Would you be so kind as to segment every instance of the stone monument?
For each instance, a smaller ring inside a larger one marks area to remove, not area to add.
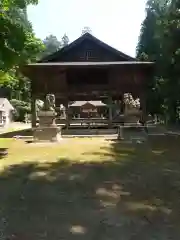
[[[56,114],[55,107],[55,96],[52,94],[47,94],[46,97],[45,101],[42,108],[37,112],[37,116],[39,121],[39,126],[34,129],[33,130],[34,141],[51,141],[56,142],[60,140],[61,138],[61,127],[59,127],[57,126],[55,121],[57,113]]]
[[[138,124],[141,116],[140,104],[140,100],[139,98],[135,99],[133,98],[132,94],[128,93],[124,94],[124,122],[126,125],[129,124]]]
[[[139,98],[135,99],[133,98],[132,94],[128,93],[126,93],[125,92],[123,101],[124,105],[124,109],[123,120],[124,124],[123,125],[119,125],[118,130],[118,139],[120,140],[124,139],[124,136],[125,132],[128,132],[128,130],[133,129],[133,128],[137,130],[139,125],[139,121],[141,117],[142,111],[141,113],[140,106],[140,100]],[[125,131],[126,129],[127,131]]]
[[[60,104],[60,118],[62,119],[66,119],[66,109],[64,105],[62,104]]]

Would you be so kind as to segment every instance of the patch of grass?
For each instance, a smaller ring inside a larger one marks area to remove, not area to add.
[[[0,138],[0,148],[7,148],[5,147],[9,148],[12,144],[14,141],[15,140],[8,138],[10,139],[6,138]]]
[[[38,165],[45,162],[49,163],[58,161],[61,159],[67,159],[73,162],[93,162],[91,161],[100,162],[106,160],[107,158],[106,154],[109,152],[109,148],[105,149],[104,147],[109,145],[109,143],[101,139],[80,139],[68,139],[64,140],[60,143],[56,144],[46,143],[28,144],[21,140],[1,139],[0,144],[2,143],[2,147],[8,148],[8,155],[5,159],[1,159],[0,169],[4,169],[4,166],[10,166],[16,164],[22,164],[26,162],[37,162]],[[94,153],[98,151],[98,154]]]
[[[27,144],[20,140],[0,140],[8,149],[8,156],[0,160],[0,191],[1,195],[0,202],[0,228],[7,239],[76,239],[144,239],[180,239],[180,185],[179,140],[170,138],[150,139],[148,143],[141,144],[110,141],[102,139],[80,139],[64,139],[60,144]]]

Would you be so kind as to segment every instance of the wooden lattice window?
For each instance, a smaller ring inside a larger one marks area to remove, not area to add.
[[[86,59],[87,61],[91,59],[92,59],[93,55],[92,57],[93,53],[92,55],[92,50],[88,50],[87,52],[86,50]]]
[[[91,50],[87,50],[84,52],[84,56],[80,57],[81,60],[85,61],[89,61],[93,59],[94,58],[93,55],[93,51]]]

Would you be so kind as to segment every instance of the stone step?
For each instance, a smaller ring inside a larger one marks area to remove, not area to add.
[[[139,139],[145,139],[147,138],[147,134],[144,129],[145,128],[141,126],[137,127],[139,126],[134,127],[136,126],[132,127],[131,125],[130,127],[126,126],[125,127],[121,127],[121,130],[118,131],[120,131],[119,134],[119,139],[122,138],[126,140]]]
[[[147,127],[148,133],[149,134],[163,134],[167,131],[166,130],[164,126],[156,125],[151,125],[153,126],[149,126]]]
[[[68,135],[78,135],[76,136],[83,135],[112,135],[117,134],[117,129],[64,129],[63,128],[62,133],[63,136]]]

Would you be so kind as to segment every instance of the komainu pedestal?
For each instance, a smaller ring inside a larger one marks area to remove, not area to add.
[[[61,140],[61,127],[58,127],[55,122],[56,116],[57,114],[54,109],[55,102],[55,98],[54,95],[50,94],[49,93],[46,97],[46,101],[42,109],[42,110],[39,111],[37,115],[39,120],[39,126],[33,129],[33,131],[34,141],[38,142],[39,141],[46,141],[57,142]]]
[[[42,141],[59,142],[61,139],[61,132],[60,128],[56,127],[39,127],[34,130],[34,141],[37,142]]]

